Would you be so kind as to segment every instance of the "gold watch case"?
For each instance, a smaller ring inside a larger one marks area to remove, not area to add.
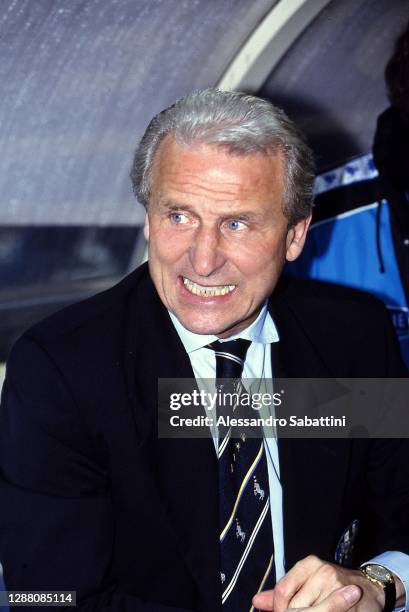
[[[368,564],[360,568],[362,572],[370,581],[378,584],[383,589],[390,584],[394,584],[394,578],[392,574],[388,569],[381,565],[377,564]]]

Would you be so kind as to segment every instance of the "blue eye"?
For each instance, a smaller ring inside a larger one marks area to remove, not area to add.
[[[241,221],[235,219],[231,219],[233,220],[228,221],[228,228],[233,231],[236,231],[242,229],[243,224],[244,225]]]
[[[181,213],[171,213],[170,217],[172,221],[176,224],[182,224],[187,222],[186,216]]]

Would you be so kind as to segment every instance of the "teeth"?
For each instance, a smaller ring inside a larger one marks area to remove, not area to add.
[[[212,287],[208,287],[202,286],[190,280],[183,276],[183,282],[185,286],[192,294],[197,295],[209,297],[212,296],[219,296],[227,294],[235,289],[235,285],[227,285]]]

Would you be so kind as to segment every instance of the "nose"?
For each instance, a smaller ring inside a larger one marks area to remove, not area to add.
[[[219,270],[224,265],[226,258],[221,249],[221,242],[222,238],[217,227],[207,227],[201,226],[195,234],[194,241],[190,249],[190,261],[194,271],[198,275],[206,277]]]

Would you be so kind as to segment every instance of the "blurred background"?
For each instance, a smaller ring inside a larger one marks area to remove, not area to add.
[[[0,102],[0,362],[4,363],[11,344],[24,329],[50,313],[114,284],[142,261],[146,252],[142,233],[143,209],[134,199],[128,177],[134,149],[151,116],[191,90],[215,85],[257,93],[284,107],[290,116],[303,128],[315,152],[319,172],[323,173],[371,150],[377,116],[388,106],[383,72],[397,36],[404,28],[409,17],[408,0],[172,0],[2,0],[0,7],[0,76],[2,87]]]

